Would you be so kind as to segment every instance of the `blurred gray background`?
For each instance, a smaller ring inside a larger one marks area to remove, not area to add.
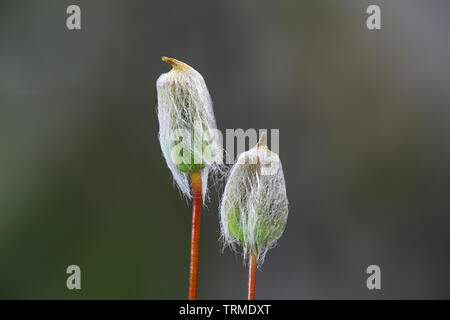
[[[162,54],[184,60],[203,74],[213,98],[218,128],[280,128],[280,154],[285,172],[290,208],[289,221],[277,248],[270,251],[257,277],[256,296],[260,299],[307,299],[450,298],[450,231],[449,202],[450,96],[450,2],[445,0],[349,1],[324,0],[304,1],[110,1],[2,0],[0,4],[0,299],[185,299],[187,295],[191,208],[174,187],[159,147],[155,81],[160,74],[171,69],[159,59]],[[202,214],[200,245],[199,299],[245,299],[247,271],[240,256],[226,250],[222,255],[219,244],[218,203],[220,192],[213,189],[207,209]],[[370,292],[366,287],[366,267],[372,263],[382,267],[382,290]],[[74,263],[82,268],[82,291],[66,290],[66,267]],[[66,30],[66,7],[78,3],[82,12],[82,31]],[[378,4],[382,10],[382,30],[370,32],[366,27],[367,5]]]

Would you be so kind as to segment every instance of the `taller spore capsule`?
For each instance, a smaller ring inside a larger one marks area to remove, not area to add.
[[[208,175],[211,169],[218,169],[222,158],[222,149],[217,130],[213,109],[212,101],[205,82],[201,74],[185,63],[173,58],[162,57],[162,60],[172,65],[172,70],[161,75],[157,81],[159,137],[163,154],[176,183],[183,194],[191,199],[192,195],[189,180],[189,174],[202,171],[202,195],[206,194]]]

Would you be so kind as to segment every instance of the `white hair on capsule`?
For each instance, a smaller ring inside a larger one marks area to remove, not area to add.
[[[250,252],[256,252],[258,256],[258,264],[262,264],[268,250],[274,247],[284,231],[288,215],[288,202],[284,176],[280,160],[277,154],[269,150],[266,144],[266,134],[263,133],[257,145],[248,151],[241,154],[229,174],[220,207],[221,241],[222,239],[224,249],[227,245],[236,251],[236,245],[241,245],[243,249],[244,264]]]
[[[202,187],[203,201],[205,202],[207,190],[207,182],[209,173],[220,169],[221,161],[214,161],[222,158],[222,147],[221,140],[212,132],[217,128],[213,110],[213,104],[205,82],[201,74],[187,64],[172,58],[162,57],[162,60],[172,65],[172,70],[159,76],[156,83],[158,100],[159,139],[162,151],[168,167],[172,173],[174,181],[183,195],[188,198],[192,197],[189,177],[189,173],[181,171],[173,159],[173,152],[181,148],[189,154],[195,155],[195,159],[202,159],[207,161],[202,169]],[[204,140],[208,140],[208,151],[211,157],[205,159],[202,148]],[[194,143],[185,137],[181,141],[180,135],[187,132],[193,138]]]

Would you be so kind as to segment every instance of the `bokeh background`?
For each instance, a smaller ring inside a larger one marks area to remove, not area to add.
[[[161,154],[157,133],[155,80],[170,68],[159,59],[163,54],[184,60],[202,73],[213,97],[218,128],[280,128],[280,155],[285,171],[290,208],[289,222],[277,248],[270,251],[257,277],[257,299],[413,299],[450,298],[450,171],[449,166],[450,120],[450,1],[441,0],[356,1],[352,0],[276,1],[119,1],[1,0],[0,13],[0,299],[185,299],[187,295],[191,208],[175,188]],[[199,299],[245,299],[247,272],[241,257],[228,250],[222,253],[219,245],[218,202],[221,190],[212,189],[207,209],[202,213],[200,254]],[[370,292],[366,287],[366,268],[373,263],[382,267],[382,290]],[[370,31],[365,27],[367,5],[378,4],[382,10],[382,30]],[[66,289],[66,267],[72,263],[82,267],[82,289],[70,291]],[[66,29],[67,5],[78,4],[82,12],[82,31],[71,31]]]

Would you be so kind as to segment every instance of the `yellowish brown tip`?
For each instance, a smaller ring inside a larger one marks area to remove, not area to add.
[[[265,131],[263,131],[260,136],[260,138],[257,144],[258,147],[265,146],[267,147],[267,135]]]
[[[185,63],[173,58],[165,57],[167,56],[162,56],[161,59],[172,66],[173,70],[178,71],[182,71],[187,70],[191,67]]]

